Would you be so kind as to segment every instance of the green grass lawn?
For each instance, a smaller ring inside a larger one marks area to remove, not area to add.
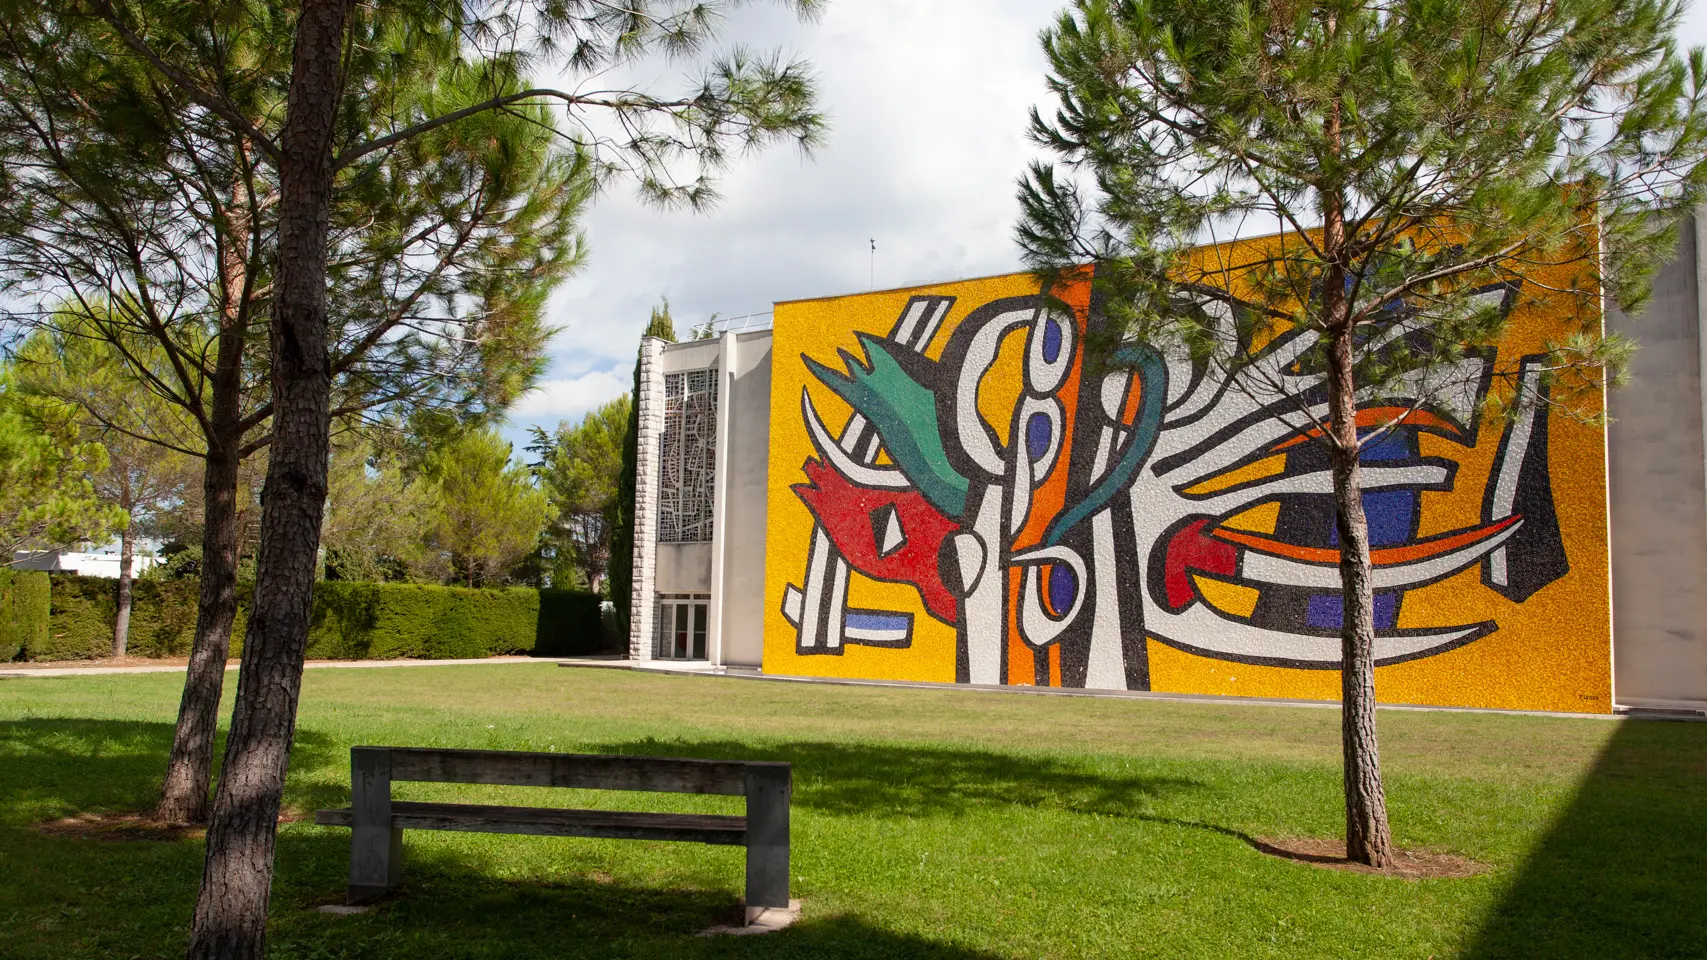
[[[308,671],[286,804],[299,811],[347,804],[349,745],[391,744],[785,760],[794,764],[793,891],[807,906],[797,927],[765,938],[695,938],[740,901],[742,850],[698,845],[412,832],[406,835],[403,892],[366,916],[329,917],[313,907],[342,899],[348,832],[298,822],[281,828],[269,945],[274,958],[645,957],[1307,957],[1634,958],[1707,957],[1707,724],[1383,711],[1380,731],[1397,842],[1465,855],[1493,866],[1476,878],[1412,881],[1326,870],[1260,855],[1246,836],[1338,836],[1341,816],[1337,710],[773,683],[525,665]],[[151,805],[172,733],[180,674],[0,680],[0,957],[180,957],[202,863],[200,841],[115,841],[43,836],[31,825],[85,811],[133,811]],[[401,798],[739,813],[740,799],[406,784]]]

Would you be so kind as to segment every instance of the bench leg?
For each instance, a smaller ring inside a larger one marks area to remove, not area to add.
[[[355,905],[376,899],[399,885],[402,859],[402,829],[391,826],[390,767],[390,751],[384,748],[354,747],[351,752],[352,816],[350,867],[347,903]]]
[[[747,812],[745,923],[751,924],[766,908],[787,908],[789,903],[790,837],[789,809],[791,790],[791,768],[785,764],[749,766],[746,776]]]
[[[350,871],[346,902],[352,905],[364,903],[380,898],[400,885],[402,857],[402,829],[381,827],[353,827],[351,837]]]

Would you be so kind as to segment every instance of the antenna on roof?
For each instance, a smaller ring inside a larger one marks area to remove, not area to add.
[[[870,241],[870,267],[868,281],[868,290],[875,290],[874,275],[875,247],[875,240],[873,237]]]

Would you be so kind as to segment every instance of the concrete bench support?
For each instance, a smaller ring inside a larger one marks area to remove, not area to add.
[[[352,804],[351,809],[351,852],[347,901],[352,904],[362,903],[383,895],[400,884],[402,853],[402,828],[392,824],[391,795],[390,751],[383,748],[355,747],[351,753]]]
[[[791,770],[786,764],[755,765],[748,767],[745,776],[747,808],[745,920],[750,925],[765,908],[774,907],[786,908],[789,904]]]

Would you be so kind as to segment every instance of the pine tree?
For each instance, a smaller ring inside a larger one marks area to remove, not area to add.
[[[677,340],[674,326],[667,298],[660,298],[660,303],[652,308],[647,325],[643,332],[642,337],[652,337],[673,343]]]
[[[1448,377],[1436,375],[1500,340],[1506,314],[1481,293],[1500,287],[1533,297],[1546,270],[1553,298],[1574,304],[1574,327],[1554,344],[1543,383],[1525,394],[1507,370],[1500,396],[1512,410],[1534,402],[1586,417],[1628,346],[1600,335],[1600,291],[1630,309],[1643,302],[1651,270],[1671,247],[1674,217],[1700,197],[1707,135],[1707,67],[1699,50],[1677,54],[1672,38],[1682,7],[1677,0],[1408,0],[1397,4],[1347,0],[1077,0],[1042,37],[1058,107],[1050,119],[1033,112],[1032,136],[1064,165],[1035,164],[1022,184],[1019,242],[1045,279],[1091,261],[1118,337],[1177,352],[1277,401],[1268,407],[1298,434],[1324,446],[1331,466],[1341,571],[1344,776],[1348,858],[1383,867],[1393,854],[1375,732],[1373,591],[1360,455],[1414,413]],[[1192,248],[1248,235],[1255,224],[1283,231],[1270,243]],[[1294,330],[1295,357],[1281,365],[1266,347]],[[1396,396],[1412,399],[1396,411],[1375,401]]]
[[[351,0],[306,0],[276,9],[266,24],[282,33],[266,49],[291,58],[264,114],[240,108],[249,86],[225,83],[217,68],[252,21],[246,4],[157,5],[148,0],[83,0],[67,19],[117,38],[134,56],[127,61],[154,83],[176,89],[196,114],[218,124],[276,176],[272,269],[268,276],[272,437],[255,590],[230,733],[207,841],[205,867],[188,956],[261,958],[275,838],[306,647],[325,493],[337,352],[329,298],[334,212],[340,187],[369,174],[410,141],[479,114],[558,104],[569,117],[567,137],[596,151],[595,167],[612,175],[631,173],[648,199],[703,208],[716,200],[713,175],[735,152],[786,139],[807,148],[822,134],[811,80],[800,64],[736,53],[714,59],[683,95],[656,96],[642,90],[587,93],[576,88],[538,88],[522,83],[517,68],[543,57],[558,57],[575,78],[656,51],[682,62],[709,43],[725,3],[647,0],[618,4],[580,0],[538,4],[501,0],[472,4],[358,5]],[[382,60],[410,65],[413,47],[430,41],[467,53],[466,68],[485,99],[457,107],[417,97],[345,109]],[[215,43],[178,42],[184,22],[210,24]],[[594,114],[612,117],[615,135],[585,122]],[[390,31],[419,37],[401,45],[380,41]],[[282,116],[276,131],[255,118]],[[794,0],[791,5],[809,13],[813,0]],[[387,125],[378,136],[368,121]]]
[[[194,437],[195,429],[184,421],[183,411],[154,395],[143,381],[132,376],[124,360],[103,338],[66,335],[80,327],[73,318],[64,317],[56,330],[37,331],[19,347],[13,367],[21,408],[46,431],[70,429],[98,439],[106,454],[106,466],[89,473],[95,496],[121,513],[125,521],[119,530],[120,556],[112,648],[114,658],[126,655],[133,589],[135,548],[139,536],[160,530],[160,522],[183,502],[196,474],[197,459],[173,443],[158,443],[151,437],[167,435],[181,441]]]
[[[243,473],[269,450],[276,402],[265,342],[275,305],[281,182],[273,141],[289,70],[291,6],[237,3],[218,16],[178,15],[173,5],[143,2],[124,10],[97,4],[80,16],[22,4],[5,7],[0,47],[0,280],[13,295],[4,317],[69,340],[102,340],[149,392],[180,412],[167,430],[159,417],[134,436],[202,459],[201,597],[195,638],[157,816],[170,822],[206,820],[217,716],[236,611]],[[543,320],[544,298],[582,259],[577,219],[593,188],[591,154],[560,139],[544,107],[519,103],[445,124],[353,162],[329,199],[327,236],[329,414],[342,425],[392,432],[429,411],[462,423],[491,422],[541,375],[550,328]],[[460,109],[486,96],[484,83],[516,83],[516,60],[468,60],[454,30],[428,20],[390,17],[367,24],[353,46],[338,115],[338,133],[353,140],[384,136],[396,117]],[[131,45],[158,43],[182,53],[185,86],[153,74]],[[87,419],[111,426],[131,412],[72,390]],[[217,95],[217,110],[197,99]]]
[[[353,431],[335,440],[328,478],[328,494],[321,542],[326,554],[326,579],[368,582],[421,579],[427,575],[429,565],[422,532],[438,501],[431,483],[396,452],[377,446]]]
[[[101,444],[85,439],[73,421],[35,417],[27,399],[14,386],[15,375],[9,365],[0,369],[0,568],[13,564],[19,551],[65,547],[87,540],[105,541],[112,531],[122,529],[126,520],[115,507],[103,501],[96,492],[92,475],[106,469],[110,460]]]
[[[512,447],[493,429],[466,431],[447,442],[429,459],[424,472],[438,494],[428,522],[432,544],[443,557],[442,569],[468,587],[503,583],[508,569],[535,548],[553,510],[546,493],[537,487],[529,470],[511,461]]]

